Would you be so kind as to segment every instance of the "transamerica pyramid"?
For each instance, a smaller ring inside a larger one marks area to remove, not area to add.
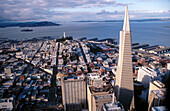
[[[134,109],[134,92],[133,79],[132,62],[131,45],[131,34],[129,21],[128,10],[128,6],[126,6],[124,21],[123,29],[124,30],[120,31],[120,39],[119,50],[119,54],[118,65],[116,75],[116,94],[117,98],[123,105],[126,110],[130,110]]]

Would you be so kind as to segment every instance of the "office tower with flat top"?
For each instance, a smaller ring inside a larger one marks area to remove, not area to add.
[[[82,78],[65,77],[67,78],[63,78],[61,79],[62,91],[62,100],[64,107],[64,111],[82,111],[83,109],[87,109],[86,101],[87,103],[86,96],[86,82],[84,78],[82,76]]]
[[[120,31],[120,38],[119,53],[119,57],[117,70],[116,75],[116,94],[117,98],[123,105],[126,110],[130,110],[134,109],[134,92],[133,79],[132,62],[131,45],[131,34],[129,21],[128,10],[128,6],[126,6],[124,21],[123,29],[124,30]]]

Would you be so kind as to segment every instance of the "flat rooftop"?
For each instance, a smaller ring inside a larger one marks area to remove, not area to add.
[[[125,111],[122,104],[120,103],[116,103],[112,104],[111,102],[107,103],[104,103],[103,106],[106,111]]]
[[[98,88],[93,86],[89,87],[89,88],[92,94],[93,93],[98,93],[102,92],[100,93],[104,92],[109,93],[113,93],[113,88],[110,84],[110,86],[105,86]]]
[[[153,90],[151,91],[160,99],[165,99],[165,97],[166,89],[164,88],[165,89]]]

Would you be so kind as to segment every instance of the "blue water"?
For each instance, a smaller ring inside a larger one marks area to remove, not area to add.
[[[119,37],[119,33],[122,29],[123,23],[121,22],[88,22],[84,23],[78,22],[72,22],[68,23],[63,23],[63,25],[59,26],[36,27],[29,27],[29,29],[33,29],[33,32],[23,32],[19,31],[26,28],[15,27],[1,28],[0,29],[0,38],[18,39],[19,40],[27,38],[27,39],[39,37],[48,36],[57,37],[61,37],[63,34],[63,32],[66,32],[66,36],[73,36],[74,39],[81,38],[81,37],[94,38],[98,37],[100,39],[108,38]],[[132,22],[130,23],[132,32],[132,42],[139,42],[140,44],[147,43],[151,45],[157,45],[170,46],[170,28],[164,27],[166,26],[170,26],[170,21],[166,21],[162,22]]]

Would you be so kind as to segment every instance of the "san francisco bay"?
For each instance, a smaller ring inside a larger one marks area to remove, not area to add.
[[[119,38],[119,32],[122,28],[123,22],[67,22],[63,23],[60,23],[63,25],[59,26],[55,26],[35,27],[29,27],[29,28],[34,30],[30,32],[21,32],[22,28],[18,27],[14,27],[0,28],[0,38],[5,38],[17,40],[29,39],[34,38],[47,36],[54,37],[58,38],[63,36],[63,32],[66,32],[66,36],[71,36],[75,39],[83,37],[87,37],[87,39],[94,38],[102,39],[107,38]],[[132,42],[139,42],[140,44],[147,43],[151,45],[157,45],[170,46],[170,28],[167,26],[170,26],[170,22],[168,21],[164,21],[156,22],[158,21],[154,22],[131,22],[132,38]]]

